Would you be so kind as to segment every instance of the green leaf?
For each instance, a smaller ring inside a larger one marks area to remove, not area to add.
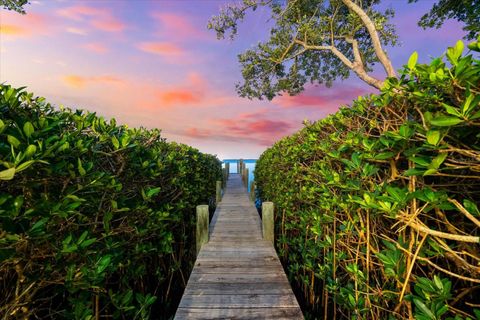
[[[392,158],[396,155],[395,154],[394,152],[382,152],[384,153],[380,153],[374,156],[374,159],[379,160],[384,160]]]
[[[91,238],[89,239],[88,239],[84,241],[80,244],[80,248],[82,248],[82,249],[87,247],[96,242],[97,239],[95,238]]]
[[[435,320],[435,316],[432,312],[419,298],[415,297],[413,299],[414,304],[419,308],[421,312],[429,317],[433,320],[434,318]]]
[[[414,51],[409,58],[407,65],[409,69],[413,70],[414,69],[418,59],[418,55],[417,51]]]
[[[78,163],[77,166],[78,171],[82,177],[83,176],[87,173],[86,172],[84,168],[83,169],[82,163],[79,157],[77,160]]]
[[[36,152],[37,148],[35,145],[29,145],[25,151],[25,156],[28,158],[32,157]]]
[[[16,169],[14,168],[10,168],[2,171],[0,171],[0,180],[12,180],[16,171]]]
[[[111,257],[110,255],[106,255],[101,258],[97,264],[97,273],[101,273],[109,266],[111,261]]]
[[[428,168],[433,169],[438,169],[440,166],[444,161],[447,158],[448,154],[447,152],[441,152],[443,153],[439,153],[439,155],[435,157],[432,161],[428,166]]]
[[[437,145],[440,140],[441,135],[440,132],[441,131],[433,130],[429,130],[426,134],[427,142],[432,145]]]
[[[18,166],[16,167],[16,171],[19,172],[20,172],[26,169],[34,163],[37,161],[33,160],[30,160],[25,162],[24,162]]]
[[[448,116],[440,116],[430,120],[430,123],[436,126],[453,126],[460,123],[465,121],[456,117]]]
[[[34,128],[31,122],[27,121],[24,125],[23,127],[23,131],[27,137],[28,138],[32,137],[31,136],[34,132]]]
[[[4,129],[5,125],[3,121],[0,119],[0,132]]]
[[[18,148],[19,147],[21,143],[16,137],[9,135],[7,136],[7,140],[11,146],[12,145],[14,148]]]
[[[149,198],[150,198],[155,195],[159,193],[161,190],[161,188],[159,187],[150,189],[146,192],[146,196]]]
[[[463,51],[464,47],[463,41],[459,40],[454,47],[451,47],[447,49],[447,57],[451,64],[455,66],[456,66],[461,55]]]
[[[112,139],[112,143],[116,151],[118,148],[119,150],[120,144],[118,140],[115,136],[112,136],[111,141]]]
[[[47,218],[42,218],[42,219],[36,222],[29,231],[29,234],[32,235],[36,235],[44,231],[44,226],[49,219]]]

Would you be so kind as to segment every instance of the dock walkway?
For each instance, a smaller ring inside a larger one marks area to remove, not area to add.
[[[231,174],[227,184],[226,191],[221,202],[217,207],[210,226],[210,235],[209,242],[202,246],[175,316],[175,320],[186,319],[303,319],[302,313],[272,244],[262,239],[261,220],[243,185],[239,174]]]

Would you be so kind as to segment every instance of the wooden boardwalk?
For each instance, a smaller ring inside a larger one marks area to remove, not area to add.
[[[227,184],[226,192],[214,215],[210,227],[210,238],[208,243],[203,246],[199,254],[178,309],[175,316],[176,320],[185,319],[303,319],[302,313],[272,244],[262,239],[261,220],[253,204],[248,197],[239,174],[231,174]]]

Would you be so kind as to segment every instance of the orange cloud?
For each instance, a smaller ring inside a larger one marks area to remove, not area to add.
[[[165,42],[145,42],[138,44],[138,48],[142,51],[158,55],[165,56],[174,56],[183,55],[184,53],[183,49],[171,43]]]
[[[198,92],[191,91],[184,89],[176,89],[158,93],[158,97],[160,101],[163,105],[168,106],[179,104],[193,104],[201,102],[203,96]]]
[[[24,28],[14,25],[0,25],[0,34],[4,35],[17,36],[25,35],[28,33],[27,32]]]
[[[99,8],[83,5],[77,5],[57,10],[57,15],[74,21],[87,23],[93,28],[97,30],[108,32],[120,32],[126,28],[126,24],[114,17],[112,11],[105,8]]]
[[[35,35],[45,35],[50,34],[51,29],[48,23],[48,17],[41,14],[31,13],[24,15],[7,11],[8,12],[1,12],[0,29],[0,34],[2,35],[14,37],[29,37]]]
[[[100,54],[103,54],[109,51],[109,50],[106,46],[101,43],[95,42],[91,42],[93,43],[88,43],[82,46],[85,49],[92,52]]]
[[[71,87],[78,88],[82,88],[89,84],[121,84],[125,82],[117,77],[107,75],[101,76],[97,76],[85,77],[77,75],[67,75],[62,77],[62,81],[66,84]]]

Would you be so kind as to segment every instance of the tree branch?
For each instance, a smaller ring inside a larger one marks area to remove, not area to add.
[[[348,8],[357,14],[362,21],[367,30],[370,35],[375,52],[380,62],[383,66],[386,72],[389,77],[396,77],[396,73],[394,68],[390,60],[384,50],[383,50],[379,36],[375,26],[373,22],[364,11],[362,8],[350,0],[341,0]]]

